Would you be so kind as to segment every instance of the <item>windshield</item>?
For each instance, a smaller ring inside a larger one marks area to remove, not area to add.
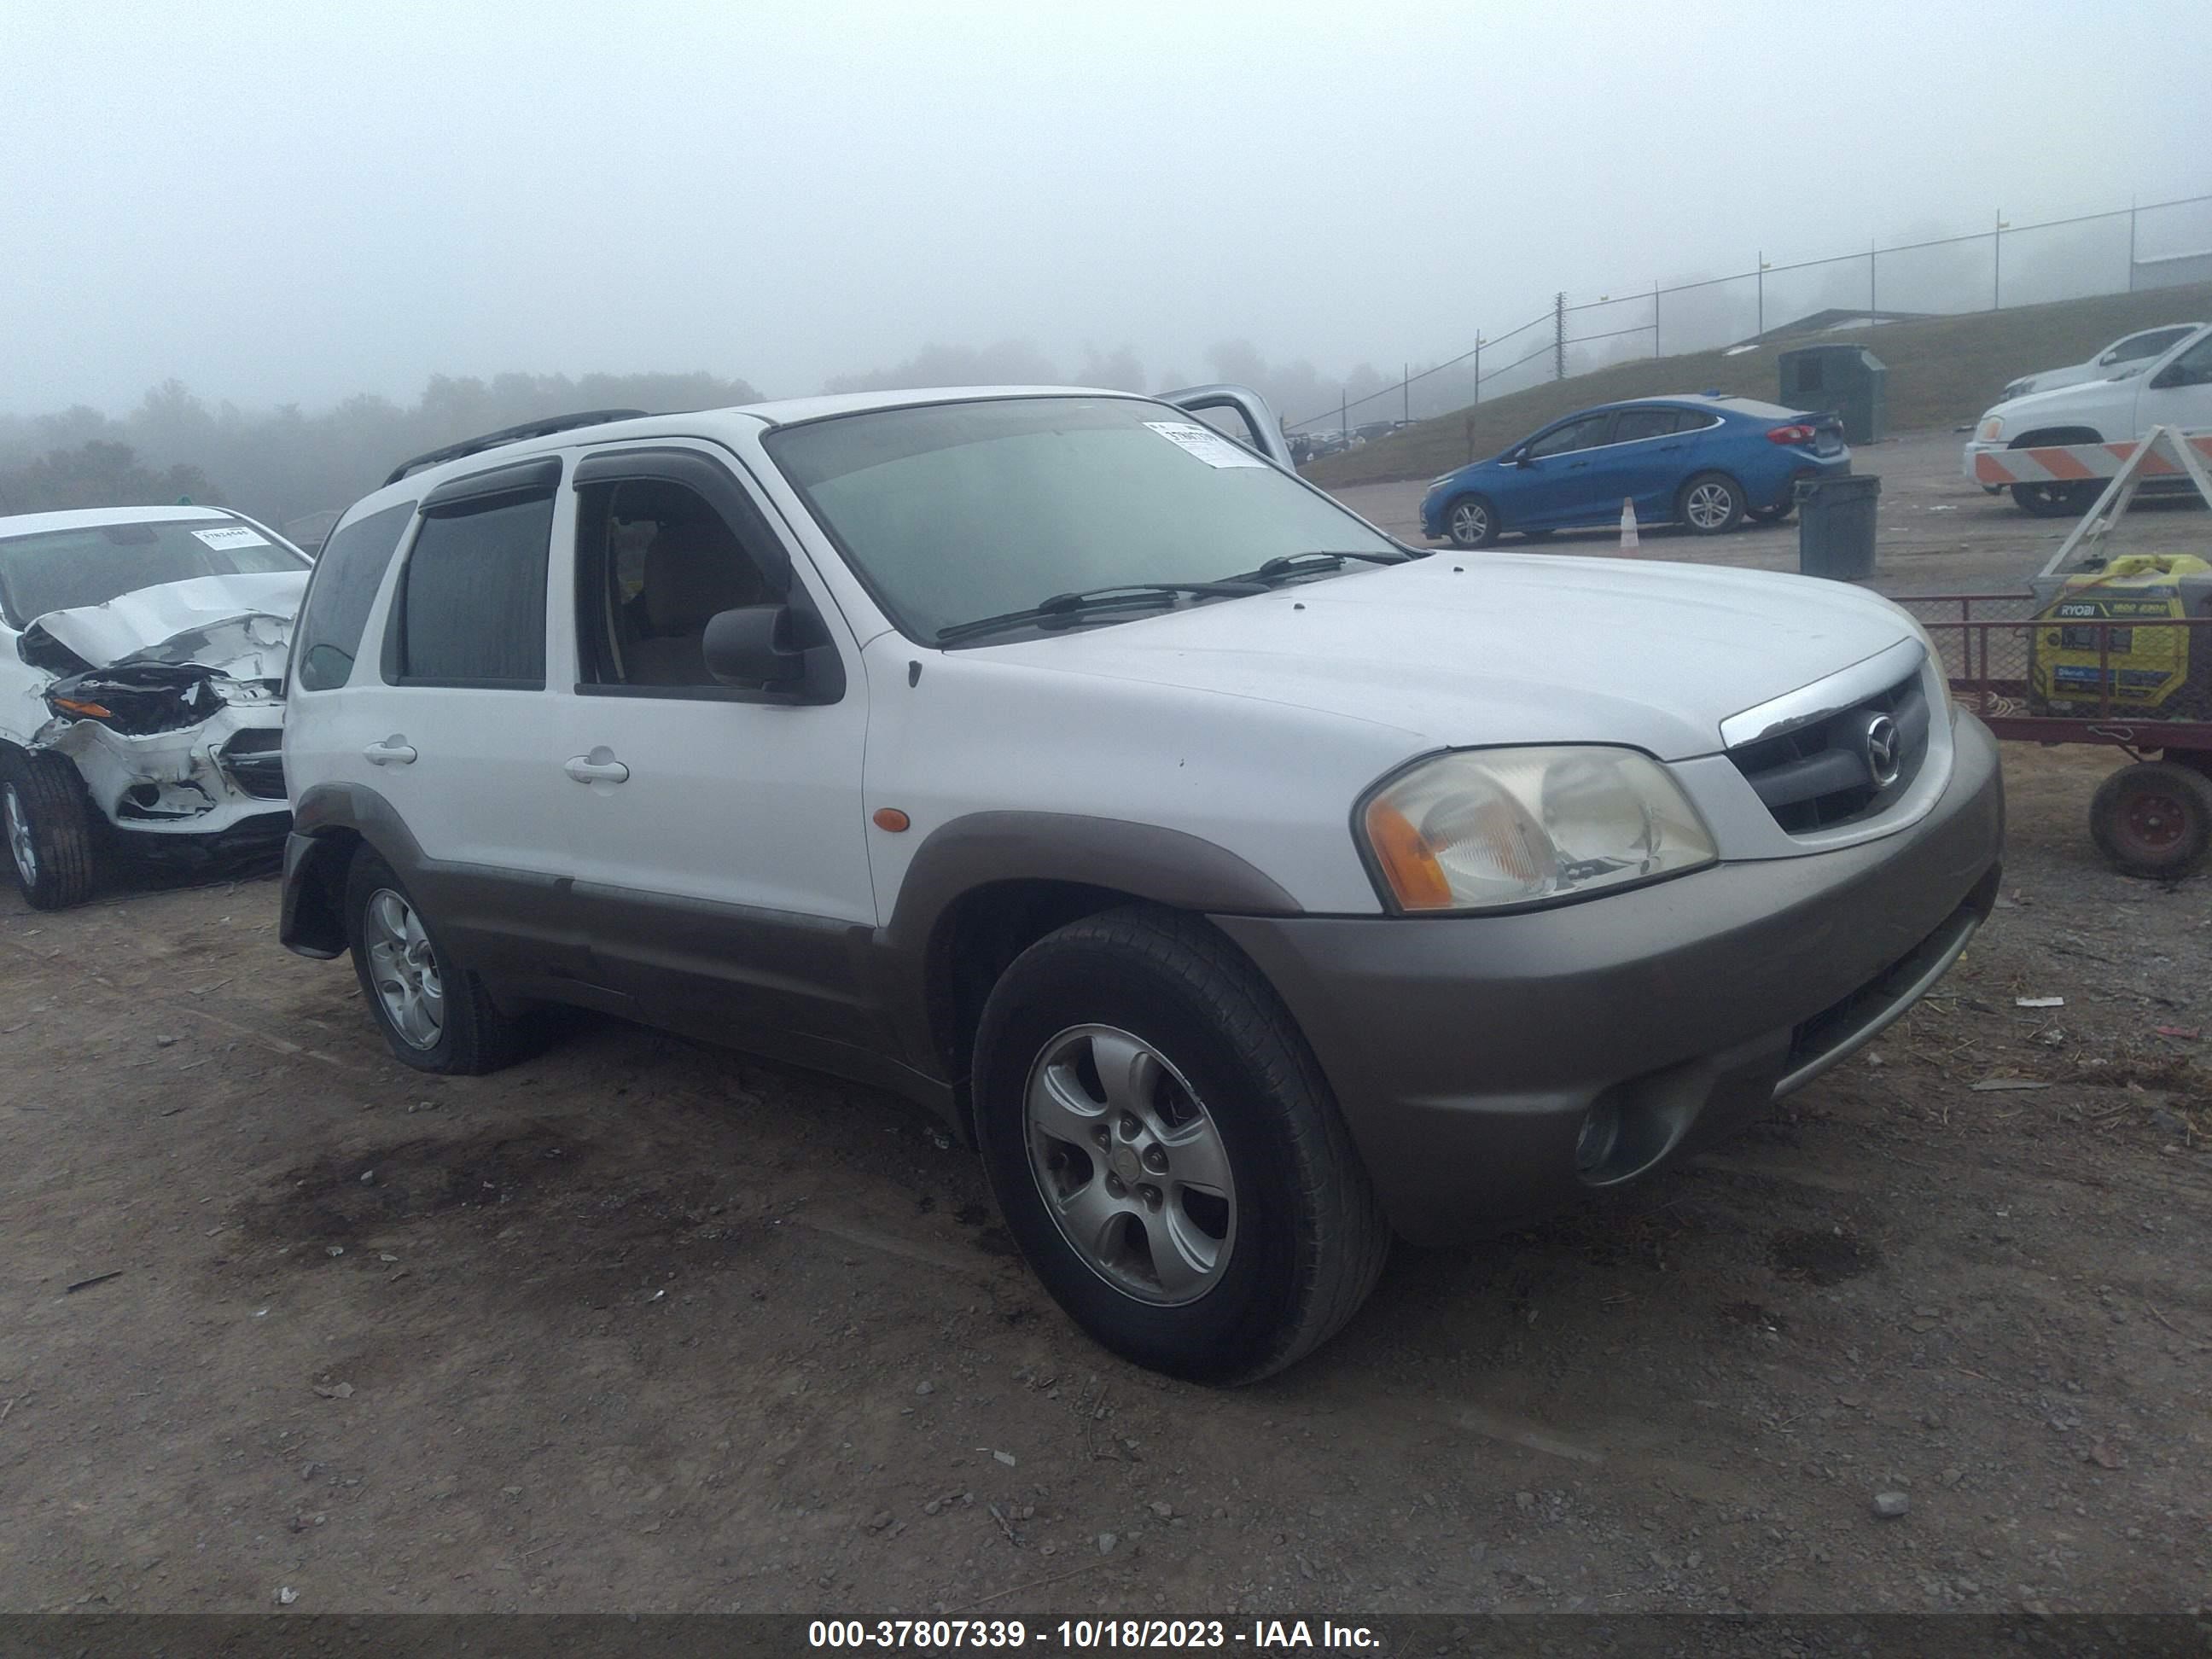
[[[943,628],[1030,606],[1054,595],[1126,584],[1202,582],[1256,568],[1269,559],[1311,550],[1396,555],[1397,546],[1322,495],[1176,409],[1141,399],[1070,398],[998,399],[863,412],[779,429],[764,440],[771,454],[900,629],[918,641],[933,642]]]
[[[0,538],[0,604],[10,625],[20,629],[50,611],[104,604],[128,592],[200,577],[290,571],[306,568],[304,557],[234,518],[118,523]]]

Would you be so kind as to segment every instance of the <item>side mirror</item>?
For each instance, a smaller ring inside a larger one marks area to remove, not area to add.
[[[804,678],[806,668],[806,649],[794,639],[793,616],[788,605],[749,606],[724,611],[708,620],[702,642],[705,665],[716,680],[724,684],[763,686],[773,690],[790,690]]]
[[[1527,467],[1532,465],[1534,459],[1525,447],[1511,452],[1507,459],[1510,464],[1516,467]]]

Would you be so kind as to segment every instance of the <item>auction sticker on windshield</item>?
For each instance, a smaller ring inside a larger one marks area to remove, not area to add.
[[[250,546],[264,546],[270,544],[266,538],[246,526],[231,526],[191,532],[194,537],[212,549],[223,550]]]
[[[1218,468],[1261,466],[1266,465],[1259,457],[1243,449],[1202,423],[1152,421],[1143,424],[1210,465]]]

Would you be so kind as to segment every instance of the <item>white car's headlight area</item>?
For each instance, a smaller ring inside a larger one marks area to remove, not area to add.
[[[1404,912],[1433,912],[1493,908],[1564,898],[1699,867],[1717,856],[1712,837],[1688,799],[1661,765],[1638,750],[1575,745],[1458,751],[1421,763],[1376,790],[1358,815],[1360,833],[1387,896]]]
[[[2002,439],[2005,428],[2004,417],[1991,416],[1986,417],[1978,424],[1978,435],[1980,441],[1985,442],[1993,442]]]

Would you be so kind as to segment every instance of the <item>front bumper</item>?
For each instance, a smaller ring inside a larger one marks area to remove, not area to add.
[[[1442,1243],[1511,1227],[1595,1188],[1622,1184],[1746,1123],[1903,1013],[1946,969],[1995,903],[2004,811],[1995,743],[1978,720],[1955,717],[1954,775],[1936,807],[1909,830],[1827,854],[1723,866],[1652,886],[1542,911],[1484,918],[1215,918],[1267,976],[1313,1046],[1394,1226],[1415,1243]],[[1594,1170],[1577,1170],[1577,1143],[1592,1108],[1603,1103],[1620,1125],[1609,1153]]]
[[[133,848],[150,849],[159,857],[161,845],[173,842],[180,856],[196,856],[191,851],[281,842],[289,815],[281,754],[282,704],[271,702],[222,708],[202,722],[157,732],[135,735],[118,732],[98,720],[58,720],[37,736],[33,746],[64,755],[76,767],[94,807]]]

